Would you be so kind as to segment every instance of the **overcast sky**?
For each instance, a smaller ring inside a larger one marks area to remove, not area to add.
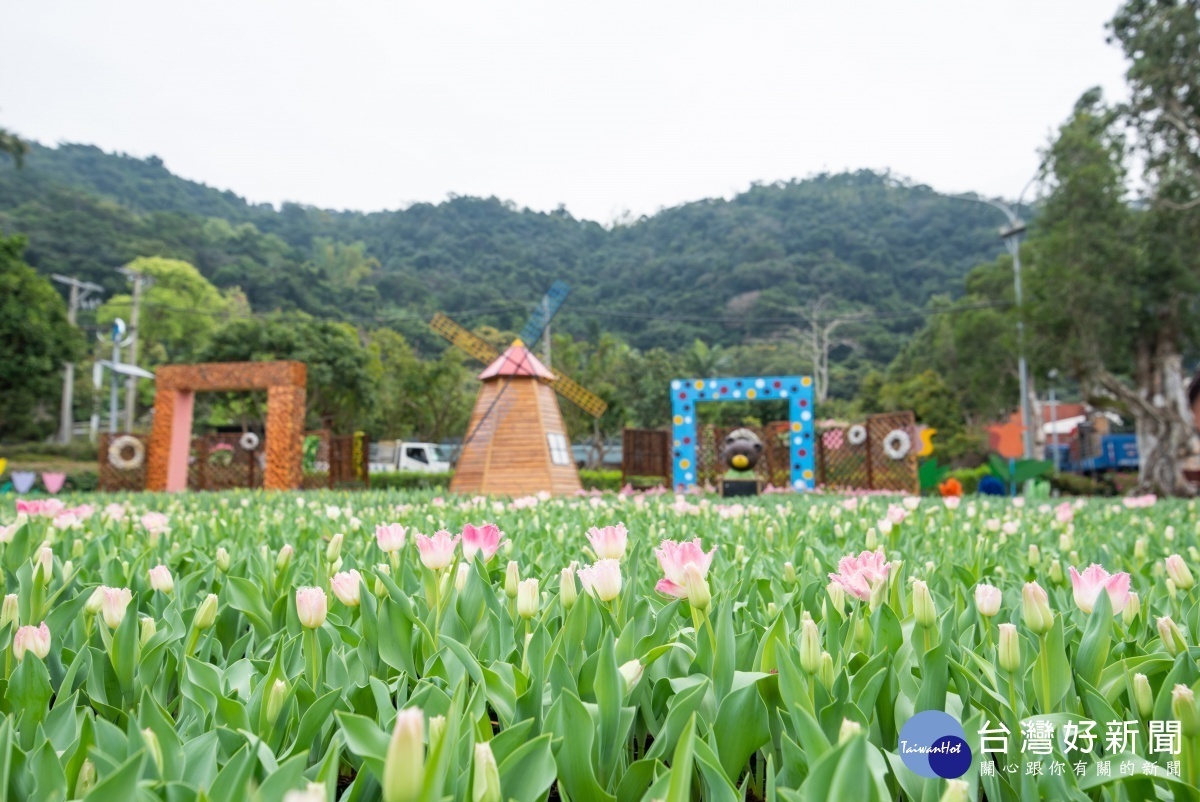
[[[5,33],[0,55],[0,126],[44,143],[83,142],[140,156],[158,155],[174,173],[263,202],[297,201],[327,208],[377,210],[460,195],[494,195],[542,211],[565,205],[574,215],[604,222],[706,197],[734,195],[756,181],[769,182],[842,169],[884,168],[946,192],[971,191],[1014,198],[1037,169],[1038,151],[1086,88],[1100,84],[1109,96],[1123,96],[1124,63],[1118,49],[1105,43],[1104,24],[1118,5],[1112,0],[858,0],[842,3],[790,2],[490,2],[163,2],[7,0],[2,16]]]

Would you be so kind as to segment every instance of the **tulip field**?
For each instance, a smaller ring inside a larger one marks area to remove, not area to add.
[[[0,555],[7,584],[0,619],[4,674],[0,687],[0,799],[436,802],[831,800],[1200,800],[1200,663],[1199,520],[1194,502],[1141,498],[1077,501],[772,494],[736,503],[699,495],[605,495],[507,500],[432,497],[429,492],[323,492],[59,497],[2,501]],[[921,711],[945,711],[969,746],[955,772],[913,770],[905,724]]]

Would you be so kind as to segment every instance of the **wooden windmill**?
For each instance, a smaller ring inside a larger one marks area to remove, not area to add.
[[[449,341],[487,366],[478,377],[483,384],[474,406],[450,488],[455,493],[519,496],[545,491],[557,495],[568,495],[582,489],[555,392],[597,418],[607,409],[607,403],[566,376],[547,367],[531,352],[569,292],[568,285],[555,281],[516,340],[503,352],[439,312],[430,322],[430,326]]]

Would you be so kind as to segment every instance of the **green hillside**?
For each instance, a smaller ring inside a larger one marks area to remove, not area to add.
[[[172,175],[159,159],[137,159],[78,144],[48,148],[34,144],[21,171],[0,163],[0,232],[28,236],[27,261],[42,273],[63,272],[100,283],[115,292],[127,289],[115,268],[140,255],[160,255],[187,260],[218,287],[242,287],[254,311],[297,310],[370,328],[385,324],[430,349],[434,344],[422,321],[441,308],[471,327],[519,328],[530,306],[554,279],[566,280],[574,289],[555,329],[583,339],[609,330],[637,348],[679,350],[697,340],[724,346],[796,336],[801,308],[826,295],[831,308],[868,317],[853,333],[857,347],[848,363],[885,364],[895,355],[904,336],[920,327],[926,301],[935,293],[958,293],[968,269],[997,255],[996,214],[985,207],[944,198],[926,187],[866,171],[756,186],[730,200],[702,200],[609,228],[559,212],[533,212],[493,198],[453,197],[443,202],[378,213],[335,212],[288,203],[278,210]]]

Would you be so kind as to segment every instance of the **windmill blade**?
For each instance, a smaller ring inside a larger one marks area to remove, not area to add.
[[[598,396],[587,390],[565,375],[557,371],[553,371],[556,377],[549,385],[563,397],[577,406],[585,412],[597,418],[601,417],[607,409],[607,403]]]
[[[564,302],[570,291],[569,285],[562,281],[555,281],[534,310],[525,326],[518,336],[526,346],[532,348],[541,337],[549,323]]]
[[[432,329],[444,337],[452,344],[486,365],[491,363],[500,356],[500,352],[489,343],[454,321],[439,311],[431,320],[429,324]]]

